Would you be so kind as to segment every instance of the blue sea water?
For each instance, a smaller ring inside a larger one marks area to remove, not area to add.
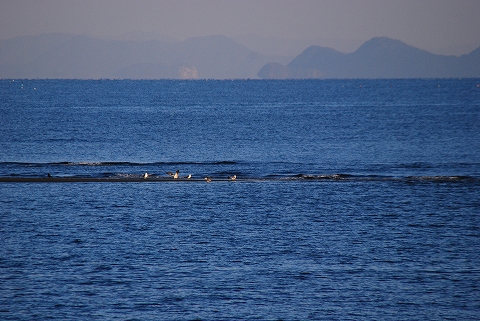
[[[223,80],[176,81],[82,80],[0,80],[0,320],[480,320],[480,79],[409,80]],[[165,172],[180,170],[181,179],[170,178]],[[210,184],[202,179],[207,176],[213,178]],[[227,180],[234,173],[238,180]]]

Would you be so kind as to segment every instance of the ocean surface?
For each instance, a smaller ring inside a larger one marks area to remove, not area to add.
[[[0,320],[480,320],[480,79],[412,79],[408,80],[223,80],[174,81],[84,80],[0,80]],[[177,180],[167,174],[179,170]]]

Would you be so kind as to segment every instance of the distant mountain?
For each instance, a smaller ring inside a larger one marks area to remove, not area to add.
[[[281,63],[286,64],[299,54],[300,50],[312,45],[316,45],[333,48],[339,51],[346,52],[350,52],[355,50],[364,42],[357,39],[321,38],[303,39],[293,39],[270,36],[261,36],[253,34],[233,36],[232,38],[237,42],[244,45],[249,48],[267,55],[277,56],[281,56],[282,60],[290,58]]]
[[[106,78],[153,79],[170,78],[174,79],[183,78],[207,78],[218,79],[241,78],[257,78],[257,71],[266,63],[277,58],[258,53],[224,36],[215,36],[191,38],[183,42],[152,40],[139,41],[127,40],[108,40],[68,34],[46,34],[35,36],[19,37],[12,39],[0,41],[0,78],[68,78],[91,79]]]
[[[316,46],[309,47],[285,66],[278,63],[269,63],[263,66],[258,73],[259,77],[265,79],[310,78],[434,78],[467,77],[480,77],[480,47],[466,55],[458,56],[451,56],[437,55],[408,45],[400,41],[384,37],[378,37],[367,41],[354,52],[347,54],[328,48]]]

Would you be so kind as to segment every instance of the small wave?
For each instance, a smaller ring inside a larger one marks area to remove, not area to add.
[[[174,166],[197,165],[235,165],[240,164],[240,162],[234,161],[216,161],[194,162],[185,161],[181,162],[143,162],[145,163],[137,162],[94,162],[75,162],[65,161],[63,162],[54,162],[38,163],[16,162],[0,162],[0,166],[8,166],[31,167],[36,167],[59,166],[98,166],[127,166],[131,167],[146,166]]]
[[[361,178],[358,176],[356,177],[356,176],[348,174],[338,174],[318,175],[312,175],[298,174],[293,177],[295,177],[300,179],[313,180],[348,180],[346,179]]]
[[[414,181],[435,182],[453,182],[468,181],[472,181],[477,180],[479,179],[474,177],[468,176],[409,176],[405,178],[408,181]]]
[[[416,169],[431,168],[433,167],[432,164],[424,162],[414,162],[412,163],[407,163],[399,164],[398,168]]]
[[[369,175],[334,174],[322,175],[311,175],[300,174],[290,177],[291,179],[304,180],[329,181],[327,180],[338,181],[395,181],[418,182],[453,182],[476,181],[480,181],[480,178],[469,176],[445,176],[441,175],[437,176],[417,176],[395,177],[391,176]]]

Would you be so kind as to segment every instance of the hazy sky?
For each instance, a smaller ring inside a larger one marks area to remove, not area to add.
[[[9,39],[17,36],[56,32],[83,34],[99,37],[116,37],[132,31],[154,32],[165,36],[183,40],[189,37],[221,34],[231,37],[253,34],[264,37],[272,37],[303,40],[322,39],[352,40],[361,43],[375,36],[386,36],[401,40],[411,45],[435,52],[446,52],[456,46],[457,52],[460,47],[467,51],[480,46],[480,0],[149,0],[0,0],[0,39]]]

